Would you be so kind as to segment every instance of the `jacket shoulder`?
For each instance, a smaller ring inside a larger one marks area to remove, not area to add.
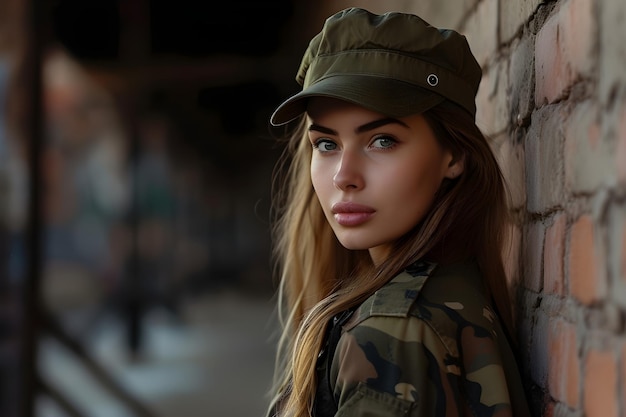
[[[352,396],[358,384],[365,384],[376,391],[390,394],[399,400],[413,402],[417,415],[449,415],[429,408],[435,397],[448,404],[451,410],[471,408],[477,416],[493,416],[498,409],[506,414],[512,410],[516,416],[529,416],[523,389],[515,361],[499,321],[486,296],[482,276],[476,264],[470,263],[440,266],[432,264],[418,270],[408,269],[395,277],[361,305],[345,325],[333,366],[336,396],[341,404]]]
[[[408,317],[423,287],[430,275],[437,267],[436,263],[424,262],[417,262],[397,275],[362,303],[356,311],[349,323],[346,325],[348,329],[357,325],[370,317]]]
[[[434,330],[450,352],[455,356],[459,355],[458,349],[459,343],[458,337],[462,329],[472,329],[474,335],[481,338],[486,337],[495,338],[499,336],[496,331],[499,327],[498,318],[486,296],[482,276],[476,265],[472,263],[465,263],[439,267],[423,287],[419,297],[414,304],[410,314],[423,320]]]
[[[349,330],[371,317],[415,317],[425,322],[437,335],[448,351],[454,356],[458,356],[458,332],[460,328],[474,327],[480,333],[488,332],[493,337],[496,316],[484,293],[482,277],[475,263],[469,262],[450,265],[439,265],[427,262],[418,262],[397,275],[365,301],[355,312],[345,329]]]

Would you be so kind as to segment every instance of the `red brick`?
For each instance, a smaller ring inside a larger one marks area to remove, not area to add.
[[[585,364],[584,397],[584,409],[586,417],[607,417],[618,416],[617,366],[616,359],[613,353],[608,351],[591,350],[587,353]]]
[[[555,14],[548,19],[537,35],[535,50],[536,57],[535,61],[536,81],[535,99],[538,106],[547,102],[551,103],[565,96],[572,85],[582,76],[591,75],[594,61],[593,57],[596,33],[593,9],[593,0],[569,0],[556,9]]]
[[[601,299],[606,293],[606,284],[605,277],[599,274],[599,259],[595,244],[593,219],[588,215],[582,215],[571,228],[570,245],[569,270],[570,288],[570,293],[584,304],[591,304]]]
[[[555,294],[564,295],[564,277],[563,266],[565,251],[566,215],[560,214],[555,217],[553,224],[548,229],[546,233],[544,248],[544,288],[546,292]]]
[[[580,401],[580,387],[581,381],[580,368],[580,364],[578,356],[578,346],[575,326],[561,319],[557,319],[550,324],[549,341],[549,357],[548,386],[551,396],[557,400],[566,404],[570,407],[575,409],[579,407]]]

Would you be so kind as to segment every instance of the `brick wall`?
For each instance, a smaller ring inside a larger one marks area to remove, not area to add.
[[[452,24],[467,35],[485,74],[478,97],[478,123],[491,137],[511,189],[511,203],[516,219],[513,247],[514,255],[509,262],[510,278],[515,289],[524,371],[531,390],[532,408],[536,416],[626,416],[626,339],[624,332],[626,305],[626,4],[621,0],[564,0],[549,2],[530,0],[482,0],[478,2],[466,2],[465,14]]]
[[[484,70],[484,76],[478,96],[478,124],[490,137],[509,184],[515,223],[507,265],[517,305],[523,371],[531,393],[532,409],[535,416],[586,417],[626,417],[626,204],[626,2],[622,0],[480,0],[400,1],[335,1],[320,10],[324,15],[349,6],[362,6],[378,12],[394,9],[416,13],[437,26],[452,27],[466,34]]]

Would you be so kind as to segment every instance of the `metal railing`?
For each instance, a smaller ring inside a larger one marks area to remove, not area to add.
[[[44,138],[43,126],[44,124],[42,76],[42,59],[44,48],[44,38],[48,24],[48,2],[41,0],[30,0],[22,4],[28,27],[26,39],[24,41],[24,55],[21,63],[22,75],[26,81],[22,86],[27,101],[21,127],[27,144],[29,169],[29,201],[27,237],[28,241],[27,270],[20,302],[22,322],[20,371],[21,375],[20,397],[18,406],[20,417],[34,417],[36,401],[39,395],[46,395],[72,417],[89,417],[63,393],[42,378],[38,365],[38,349],[42,336],[46,335],[57,341],[74,356],[83,367],[112,395],[138,417],[155,417],[154,413],[116,381],[99,362],[92,357],[85,348],[60,325],[53,315],[44,310],[41,298],[42,256],[42,180],[41,163]]]

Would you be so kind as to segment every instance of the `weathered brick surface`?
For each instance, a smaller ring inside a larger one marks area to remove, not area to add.
[[[488,135],[496,135],[505,131],[509,123],[509,98],[506,92],[506,87],[508,83],[508,73],[505,61],[493,65],[489,70],[483,72],[483,76],[476,99],[477,106],[476,121],[477,125]]]
[[[548,349],[550,336],[550,323],[549,316],[540,311],[537,314],[536,320],[533,324],[531,332],[530,357],[528,364],[530,372],[530,376],[535,383],[542,387],[546,387],[549,373],[549,368],[550,358]]]
[[[535,11],[541,0],[523,0],[519,1],[511,1],[500,4],[499,13],[499,33],[501,42],[505,43],[511,40],[518,31],[524,26]]]
[[[498,41],[497,31],[498,25],[498,0],[481,0],[475,10],[464,23],[463,32],[467,37],[473,53],[480,64],[484,66],[489,62],[490,58],[494,56],[497,51]]]
[[[536,222],[528,225],[526,231],[526,236],[524,248],[524,283],[526,287],[532,291],[539,293],[543,288],[543,269],[542,264],[545,233],[545,226],[540,222]]]
[[[441,27],[453,28],[462,31],[464,19],[480,0],[457,0],[435,1],[413,1],[409,0],[405,1],[408,11],[418,14],[431,23],[436,26]],[[376,2],[381,3],[380,0],[373,0]]]
[[[535,65],[537,81],[535,96],[537,105],[553,102],[566,96],[573,83],[582,77],[589,77],[596,64],[594,59],[596,36],[596,23],[594,19],[593,0],[568,0],[559,2],[554,13],[537,34],[535,53]]]
[[[584,304],[591,304],[604,298],[606,294],[606,277],[601,274],[601,259],[596,246],[596,232],[593,220],[589,215],[582,215],[572,226],[570,240],[569,263],[570,291],[575,298]]]
[[[521,256],[507,259],[506,270],[516,291],[518,332],[524,373],[535,388],[530,407],[540,416],[583,417],[606,415],[626,417],[626,390],[626,347],[616,354],[612,346],[626,346],[619,317],[626,316],[626,53],[626,2],[619,0],[555,0],[497,0],[497,29],[492,20],[495,3],[491,0],[481,0],[462,25],[485,71],[477,99],[479,127],[494,138],[492,145],[512,192],[511,207],[516,213],[517,248]],[[598,331],[604,336],[595,340]]]
[[[565,173],[566,185],[572,193],[591,193],[600,187],[609,185],[614,181],[616,168],[614,164],[615,160],[613,156],[615,150],[614,141],[601,134],[601,115],[594,104],[590,99],[578,104],[574,110],[565,121]]]
[[[512,142],[507,135],[502,134],[492,141],[492,147],[502,171],[506,183],[509,196],[509,206],[513,209],[522,209],[526,202],[525,163],[524,148],[520,145]]]
[[[615,160],[615,164],[617,168],[617,179],[622,185],[626,184],[626,103],[623,102],[618,105],[616,105],[614,110],[611,114],[611,117],[605,132],[606,136],[603,140],[608,141],[616,141]]]
[[[607,231],[608,235],[608,249],[607,253],[611,287],[609,296],[614,303],[622,309],[626,309],[626,204],[622,203],[615,203],[609,209],[609,216],[608,218],[610,226]]]
[[[618,416],[618,409],[617,362],[615,356],[611,351],[599,350],[593,349],[587,353],[585,360],[585,377],[583,387],[584,391],[584,411],[586,417],[597,417]]]
[[[564,296],[564,267],[566,222],[566,214],[560,213],[553,220],[552,224],[548,227],[545,238],[544,259],[544,288],[547,294],[556,294],[560,296]]]
[[[507,89],[507,94],[510,111],[510,115],[509,120],[516,125],[520,124],[529,117],[534,108],[535,77],[534,64],[534,46],[535,36],[531,33],[527,33],[527,35],[514,43],[511,54],[509,68],[509,85]]]
[[[550,323],[549,342],[549,365],[548,386],[553,397],[559,401],[563,402],[573,409],[578,408],[580,403],[580,394],[581,366],[578,354],[579,343],[577,339],[576,326],[561,319],[555,319]]]
[[[626,78],[626,45],[626,3],[622,0],[603,0],[599,5],[601,14],[600,15],[599,25],[602,29],[600,32],[600,46],[599,50],[600,56],[599,63],[598,80],[599,84],[598,91],[602,104],[608,104],[615,90],[621,90],[623,94]]]
[[[531,119],[531,125],[526,136],[525,150],[526,158],[526,178],[527,204],[529,212],[538,213],[563,205],[566,200],[563,183],[563,173],[564,169],[563,162],[563,109],[559,106],[546,106],[534,112]]]

